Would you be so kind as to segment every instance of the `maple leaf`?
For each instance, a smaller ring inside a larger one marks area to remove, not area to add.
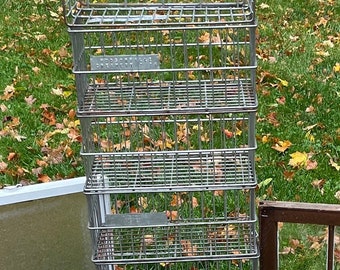
[[[303,153],[298,151],[290,155],[291,157],[288,164],[293,167],[296,168],[296,167],[298,168],[305,167],[307,163],[308,157],[307,153],[303,152]]]
[[[276,150],[277,151],[282,153],[286,151],[292,144],[290,141],[286,140],[284,141],[278,141],[273,147],[272,145],[272,149]]]

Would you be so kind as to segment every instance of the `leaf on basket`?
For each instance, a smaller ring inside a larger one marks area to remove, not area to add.
[[[185,256],[196,256],[197,254],[197,245],[193,245],[190,240],[182,240],[180,241],[182,248],[182,255]]]
[[[170,210],[171,211],[167,210],[166,213],[166,217],[171,221],[178,220],[178,211]]]
[[[146,209],[148,206],[148,198],[146,197],[142,197],[138,198],[138,205],[144,209]]]
[[[154,239],[154,235],[148,234],[149,235],[144,235],[143,242],[144,243],[142,243],[144,247],[147,246],[153,245],[155,241]]]
[[[224,195],[224,191],[222,190],[216,190],[213,192],[214,196],[221,197]]]
[[[176,207],[174,206],[179,206],[183,203],[183,199],[181,198],[180,194],[173,194],[172,197],[172,201],[171,199],[170,205]]]
[[[196,197],[192,197],[192,207],[195,208],[199,206],[198,199]]]
[[[141,212],[140,209],[136,208],[135,206],[131,206],[130,209],[130,213],[135,214],[136,213],[140,213]]]

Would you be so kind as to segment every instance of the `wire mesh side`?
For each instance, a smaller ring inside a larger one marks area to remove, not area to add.
[[[254,209],[247,201],[254,198],[254,190],[245,191],[237,190],[223,191],[215,190],[202,192],[160,193],[101,194],[88,196],[92,206],[100,206],[103,198],[108,201],[103,204],[111,209],[92,208],[90,219],[90,230],[96,242],[93,258],[94,263],[107,264],[155,263],[210,260],[221,260],[248,259],[255,258],[258,254],[256,243],[256,233],[255,229],[256,221]],[[96,223],[103,212],[110,212],[100,224]],[[92,200],[96,199],[97,203],[93,204]]]
[[[82,1],[72,0],[63,0],[65,23],[71,27],[92,27],[90,28],[120,25],[128,26],[132,24],[145,25],[156,25],[169,24],[178,25],[182,23],[191,24],[198,24],[198,25],[222,22],[235,23],[250,23],[254,21],[254,1],[250,0],[230,0],[226,2],[202,1],[154,1],[150,2],[132,1],[107,1],[103,4],[93,0]]]
[[[153,227],[134,229],[117,229],[113,230],[105,229],[100,230],[97,245],[97,250],[93,257],[93,261],[99,263],[118,263],[123,264],[127,263],[152,262],[161,263],[165,261],[170,262],[190,261],[213,260],[248,259],[256,257],[258,253],[256,245],[256,237],[248,224],[242,224],[228,225],[224,224],[216,225],[193,225],[191,224],[187,226]]]
[[[254,198],[254,190],[222,190],[216,189],[210,190],[192,191],[188,189],[180,192],[172,191],[163,192],[155,190],[152,192],[140,192],[100,194],[88,194],[87,197],[91,208],[89,225],[91,229],[120,228],[134,228],[172,226],[194,224],[198,225],[207,224],[215,224],[226,223],[230,224],[239,223],[252,223],[256,221],[256,216],[253,203],[249,201]]]
[[[255,126],[255,113],[216,113],[214,114],[194,114],[172,115],[146,115],[132,116],[128,115],[113,117],[97,117],[81,118],[83,145],[83,154],[90,153],[94,154],[140,152],[165,151],[185,151],[219,149],[234,149],[253,150],[256,144],[254,136]]]
[[[70,33],[73,45],[74,65],[74,71],[77,77],[76,81],[80,113],[86,113],[93,114],[105,111],[126,111],[130,110],[136,113],[141,110],[170,110],[174,111],[185,108],[204,109],[217,108],[224,109],[236,108],[244,110],[250,109],[255,110],[257,106],[255,87],[255,72],[256,64],[254,47],[255,41],[255,28],[241,27],[224,27],[203,29],[197,27],[172,29],[170,28],[160,29],[125,31],[121,29],[92,32],[80,32]]]
[[[74,55],[79,55],[75,58],[74,69],[75,73],[88,73],[91,71],[101,73],[104,71],[123,73],[133,71],[137,72],[140,71],[160,68],[165,70],[174,69],[182,70],[197,69],[225,69],[233,67],[253,67],[254,56],[251,52],[255,42],[254,37],[255,31],[255,27],[228,26],[224,25],[205,28],[195,27],[182,27],[173,28],[169,27],[145,29],[131,29],[113,28],[97,31],[69,32],[72,40],[72,45],[78,46],[78,50],[73,50]],[[81,61],[85,61],[87,66],[80,65]],[[158,55],[158,59],[153,58]],[[82,38],[83,42],[79,43]]]

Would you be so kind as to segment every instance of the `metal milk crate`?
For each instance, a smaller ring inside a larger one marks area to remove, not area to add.
[[[89,227],[93,242],[93,252],[92,261],[101,269],[257,269],[258,249],[257,245],[255,199],[256,178],[255,169],[255,129],[257,102],[255,82],[256,63],[255,52],[255,36],[256,24],[253,0],[231,0],[227,2],[201,1],[118,1],[106,0],[86,1],[64,0],[64,15],[72,43],[78,102],[78,116],[81,122],[83,142],[82,151],[87,180],[84,188],[89,208]]]

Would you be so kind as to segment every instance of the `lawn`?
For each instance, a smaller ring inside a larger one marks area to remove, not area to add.
[[[258,149],[256,153],[258,184],[257,200],[278,200],[329,203],[339,203],[340,199],[340,48],[340,2],[335,0],[294,1],[290,0],[258,0],[257,5],[258,28],[257,37],[257,57],[258,61],[257,88],[259,103],[257,118],[257,139]],[[75,114],[77,102],[74,77],[72,73],[72,53],[69,39],[63,19],[60,0],[34,0],[29,2],[22,0],[4,0],[4,8],[0,10],[0,66],[1,79],[0,84],[0,186],[16,184],[27,184],[52,181],[84,175],[84,171],[79,155],[81,141],[80,126]],[[284,224],[281,236],[281,269],[320,269],[320,265],[314,264],[313,257],[324,253],[324,229],[311,226],[299,227]]]

